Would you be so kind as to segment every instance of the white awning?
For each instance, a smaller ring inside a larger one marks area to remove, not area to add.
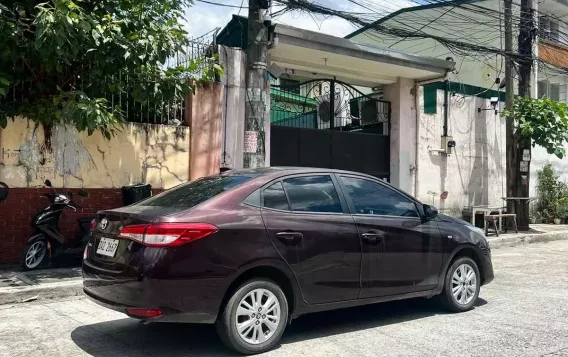
[[[278,24],[275,29],[275,35],[278,39],[277,45],[269,50],[270,62],[299,76],[317,78],[335,78],[352,84],[371,87],[381,84],[389,84],[394,82],[400,77],[422,80],[440,77],[454,69],[454,62],[442,60],[435,58],[412,55],[360,43],[347,39],[336,37],[284,25]]]

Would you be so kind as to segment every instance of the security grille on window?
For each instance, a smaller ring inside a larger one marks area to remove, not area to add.
[[[547,16],[540,16],[539,21],[539,25],[540,29],[539,33],[542,38],[552,41],[559,42],[560,28],[558,21],[551,19]]]
[[[548,81],[538,81],[538,90],[537,97],[541,98],[545,97],[550,99],[556,101],[567,103],[567,90],[566,85],[561,85],[557,83],[551,83]]]

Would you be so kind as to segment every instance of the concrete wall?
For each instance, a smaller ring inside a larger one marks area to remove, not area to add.
[[[502,206],[501,197],[505,196],[505,120],[491,110],[478,113],[478,108],[489,108],[489,101],[481,98],[461,95],[450,96],[450,102],[448,120],[448,133],[457,144],[450,157],[431,150],[440,149],[444,114],[444,91],[437,90],[437,114],[423,114],[423,87],[419,87],[420,117],[420,131],[418,171],[419,189],[417,196],[422,202],[434,205],[459,217],[464,206],[479,205]],[[445,191],[449,192],[446,200],[440,199],[440,194]]]
[[[422,202],[432,204],[453,214],[459,216],[464,206],[479,205],[502,206],[504,201],[500,198],[506,196],[506,152],[505,119],[490,110],[478,113],[477,108],[490,108],[489,101],[478,97],[457,95],[450,97],[448,132],[456,143],[453,154],[449,156],[441,155],[429,149],[441,149],[441,140],[444,110],[443,106],[444,96],[442,89],[437,91],[437,114],[423,114],[423,88],[419,87],[420,125],[419,164],[419,191],[417,196]],[[536,196],[537,173],[547,162],[551,162],[559,172],[562,180],[568,181],[568,159],[560,160],[555,155],[550,155],[541,147],[536,146],[532,151],[530,181],[530,196]],[[448,198],[442,201],[439,194],[444,191],[448,191]]]
[[[155,188],[170,188],[189,179],[189,128],[161,125],[147,125],[127,123],[113,139],[107,141],[98,131],[89,137],[86,133],[78,133],[74,128],[57,125],[53,127],[47,142],[42,126],[37,126],[32,122],[18,117],[14,122],[10,122],[1,134],[0,150],[1,154],[0,179],[12,187],[35,187],[42,186],[45,179],[51,180],[55,187],[115,188],[138,183],[149,183]]]

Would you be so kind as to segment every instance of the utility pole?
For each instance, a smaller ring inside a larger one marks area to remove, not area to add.
[[[268,28],[264,25],[263,18],[264,13],[268,7],[268,1],[264,0],[249,0],[248,13],[248,43],[247,50],[246,99],[243,166],[246,168],[256,168],[265,166],[266,157],[265,138],[265,123],[267,96],[266,90],[267,76],[267,60]]]
[[[505,41],[505,95],[506,101],[505,105],[507,110],[512,110],[514,97],[514,87],[513,75],[514,63],[510,57],[512,53],[513,49],[512,16],[512,0],[504,0]],[[516,170],[515,159],[516,147],[514,137],[514,118],[511,116],[506,117],[506,197],[514,197],[516,194]],[[514,201],[508,199],[507,204],[507,212],[515,212]]]
[[[520,15],[520,26],[518,40],[519,54],[521,58],[519,61],[519,97],[530,97],[531,93],[531,78],[533,62],[533,39],[535,26],[535,22],[533,4],[533,0],[521,0]],[[514,162],[517,173],[515,182],[516,186],[516,197],[529,197],[529,191],[530,166],[531,146],[531,139],[522,137],[518,129],[514,134],[515,146],[514,150],[515,154]],[[519,228],[525,230],[529,228],[529,205],[528,200],[517,200],[515,204],[518,224]]]

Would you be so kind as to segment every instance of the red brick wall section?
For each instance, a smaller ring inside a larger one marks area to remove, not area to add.
[[[49,188],[10,188],[8,199],[0,203],[0,265],[18,264],[20,252],[33,232],[30,224],[33,216],[40,210],[46,207],[50,203],[46,198],[42,198],[41,194],[52,192]],[[60,221],[60,230],[71,243],[79,229],[77,219],[94,216],[98,210],[110,209],[123,206],[122,193],[120,189],[86,189],[90,197],[84,198],[74,194],[73,200],[81,207],[76,212],[69,208],[65,209]],[[76,193],[79,189],[56,189],[57,192],[65,193],[69,191]],[[162,190],[153,190],[154,195]]]

